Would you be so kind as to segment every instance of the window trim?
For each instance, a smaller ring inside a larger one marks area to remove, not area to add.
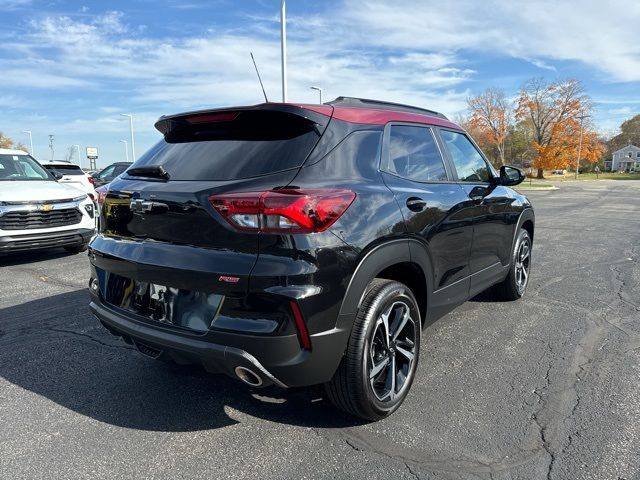
[[[492,185],[496,184],[496,179],[500,177],[497,172],[470,135],[466,131],[443,127],[437,127],[437,133],[439,141],[442,143],[442,148],[446,153],[447,159],[450,164],[455,182],[461,184]],[[441,135],[440,131],[447,131],[459,134],[467,138],[483,160],[489,171],[490,175],[489,181],[481,181],[471,182],[463,181],[459,179],[453,158],[444,140]]]
[[[399,122],[395,121],[386,123],[384,127],[380,160],[378,170],[387,174],[406,181],[424,184],[434,184],[457,183],[454,179],[449,165],[443,151],[434,125],[411,122]],[[444,169],[447,179],[435,181],[423,181],[404,177],[392,172],[387,168],[390,154],[389,146],[391,129],[394,126],[402,126],[417,127],[429,130],[434,140],[442,161]]]

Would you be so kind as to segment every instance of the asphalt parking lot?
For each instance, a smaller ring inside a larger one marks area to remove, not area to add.
[[[640,181],[565,182],[559,191],[528,192],[537,214],[532,281],[525,299],[517,302],[499,304],[482,295],[426,328],[416,382],[403,408],[386,420],[368,425],[337,412],[322,397],[322,389],[282,391],[275,388],[252,392],[238,382],[193,368],[169,366],[146,359],[101,328],[87,310],[88,261],[85,254],[69,255],[59,250],[0,258],[0,479],[42,478],[287,478],[447,479],[472,478],[515,479],[639,479],[640,470]]]

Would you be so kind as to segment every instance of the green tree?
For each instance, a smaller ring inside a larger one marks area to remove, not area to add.
[[[640,147],[640,113],[622,123],[620,127],[621,133],[611,138],[606,145],[607,147],[606,158],[611,158],[613,152],[630,144]]]

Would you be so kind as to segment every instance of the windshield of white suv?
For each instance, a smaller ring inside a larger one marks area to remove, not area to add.
[[[40,181],[47,180],[54,180],[54,177],[50,174],[34,159],[30,156],[26,155],[22,155],[0,154],[0,181],[25,181],[32,180]]]

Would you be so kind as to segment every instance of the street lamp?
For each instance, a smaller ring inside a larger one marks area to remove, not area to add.
[[[130,128],[131,142],[132,158],[134,162],[136,161],[135,148],[134,132],[133,121],[133,115],[131,114],[121,114],[119,115],[127,117],[129,118]]]
[[[322,95],[323,89],[320,87],[315,86],[311,86],[310,89],[315,90],[317,90],[319,93],[319,103],[322,104]]]
[[[281,19],[281,64],[282,86],[282,101],[287,103],[287,71],[286,48],[286,0],[281,0],[280,21]]]
[[[580,131],[579,140],[578,153],[576,163],[575,179],[577,180],[578,176],[580,160],[583,131],[583,122],[584,118],[587,118],[591,116],[589,115],[582,115],[577,117],[580,121]]]
[[[75,144],[77,145],[72,145],[77,149],[78,159],[78,164],[81,168],[81,156],[80,149],[79,145]]]
[[[22,131],[22,133],[26,133],[29,135],[30,141],[30,152],[29,152],[32,156],[34,155],[33,148],[32,132],[30,131]]]
[[[127,142],[126,140],[120,140],[120,142],[124,144],[125,147],[126,161],[129,162],[129,158]]]

